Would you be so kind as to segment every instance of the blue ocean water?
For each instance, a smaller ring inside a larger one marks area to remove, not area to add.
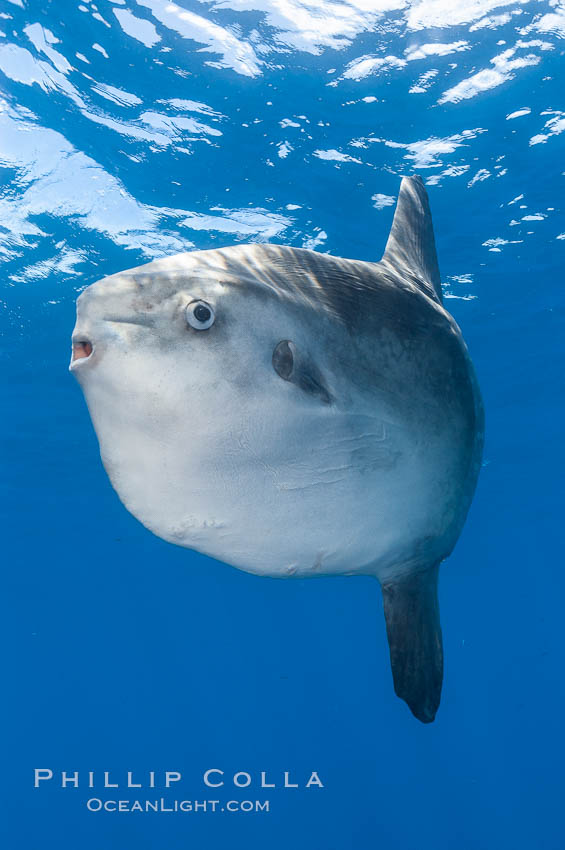
[[[0,11],[0,241],[2,329],[4,495],[2,500],[4,628],[3,770],[5,850],[140,848],[347,850],[556,850],[565,846],[562,804],[564,787],[563,458],[564,65],[565,7],[557,0],[206,0],[101,0],[77,4],[7,0]],[[422,174],[432,206],[446,305],[460,324],[474,360],[486,407],[487,443],[477,494],[461,539],[442,571],[440,593],[446,660],[442,705],[434,725],[421,726],[393,694],[380,593],[370,577],[278,582],[245,574],[154,538],[125,511],[107,480],[81,392],[67,371],[76,295],[81,289],[105,275],[180,251],[266,240],[370,261],[381,258],[402,174]],[[270,812],[91,812],[87,799],[270,800]],[[224,770],[226,786],[206,789],[201,776],[209,768]],[[61,771],[80,772],[79,787],[61,788]],[[234,788],[229,778],[241,770],[252,776],[249,788]],[[182,783],[162,789],[165,770],[182,772]],[[53,770],[53,779],[34,788],[35,769]],[[325,787],[303,788],[313,770]],[[101,789],[104,770],[120,789]],[[124,788],[128,770],[143,789]],[[276,789],[260,789],[262,770]],[[282,787],[285,770],[299,789]],[[153,770],[158,789],[146,787]]]

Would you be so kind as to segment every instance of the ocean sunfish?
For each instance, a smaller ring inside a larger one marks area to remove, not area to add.
[[[439,563],[450,554],[460,534],[474,491],[481,460],[484,416],[475,374],[459,328],[443,306],[429,202],[420,177],[404,177],[384,257],[378,262],[356,261],[281,245],[252,244],[180,254],[106,277],[85,289],[78,299],[70,369],[81,384],[100,446],[101,458],[111,482],[126,508],[155,535],[255,574],[277,578],[369,574],[380,580],[395,691],[423,723],[433,721],[440,700],[443,660],[437,589]]]

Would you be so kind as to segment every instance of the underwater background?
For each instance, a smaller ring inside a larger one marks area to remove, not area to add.
[[[565,847],[563,815],[565,670],[563,544],[563,440],[565,100],[564,93],[565,4],[532,0],[153,0],[122,0],[74,3],[7,0],[0,6],[0,217],[2,417],[3,693],[3,849],[146,848],[342,850],[555,850]],[[67,371],[77,292],[108,274],[180,251],[266,240],[371,261],[382,255],[402,174],[421,173],[430,195],[446,306],[460,325],[473,358],[485,401],[487,438],[478,490],[460,541],[441,571],[440,594],[446,663],[442,704],[434,725],[422,726],[393,693],[379,587],[371,577],[281,581],[257,578],[156,539],[124,510],[107,479],[80,389]],[[115,813],[87,811],[89,799],[270,800],[270,812]],[[128,769],[146,783],[149,771],[181,771],[182,787],[128,790],[123,787]],[[87,771],[110,772],[119,790],[83,787]],[[225,770],[226,788],[206,789],[201,776],[209,767]],[[227,782],[239,770],[252,774],[252,786],[239,790]],[[33,768],[53,769],[54,780],[33,788]],[[62,771],[81,773],[81,787],[60,788]],[[315,770],[325,787],[302,787]],[[285,770],[300,789],[281,789]],[[260,771],[279,787],[261,790]]]

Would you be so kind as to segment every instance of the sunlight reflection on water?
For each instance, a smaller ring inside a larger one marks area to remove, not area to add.
[[[530,209],[527,198],[522,216],[506,217],[502,208],[511,203],[517,176],[510,171],[497,122],[508,121],[508,133],[519,134],[522,148],[549,144],[565,130],[565,114],[542,92],[554,79],[544,68],[565,37],[565,7],[556,2],[482,0],[450,2],[443,0],[346,0],[331,2],[308,0],[229,0],[193,3],[191,9],[161,0],[83,2],[59,17],[52,12],[47,21],[39,4],[13,1],[1,15],[0,70],[3,75],[0,152],[5,178],[0,201],[0,256],[12,282],[41,279],[55,273],[67,278],[83,273],[85,264],[105,255],[103,245],[89,233],[139,255],[139,261],[195,247],[210,247],[215,242],[276,240],[338,253],[343,248],[334,241],[341,219],[336,212],[333,223],[320,216],[321,199],[311,189],[326,183],[332,193],[343,191],[341,207],[352,204],[351,187],[356,186],[357,218],[393,205],[398,175],[416,169],[435,192],[454,179],[459,193],[478,192],[483,183],[512,178],[512,186],[478,246],[496,253],[530,238],[546,226],[548,239],[562,238],[562,228],[552,225],[552,197],[544,209]],[[524,105],[529,86],[520,85],[513,104],[512,88],[533,74],[541,92]],[[472,105],[483,96],[489,98],[490,123]],[[491,155],[476,141],[488,133]],[[48,222],[59,221],[55,240]]]

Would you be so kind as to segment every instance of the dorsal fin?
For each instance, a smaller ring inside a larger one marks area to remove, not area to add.
[[[427,193],[420,176],[403,177],[392,225],[382,262],[389,264],[399,273],[408,273],[426,294],[442,303],[441,284],[431,215]]]

